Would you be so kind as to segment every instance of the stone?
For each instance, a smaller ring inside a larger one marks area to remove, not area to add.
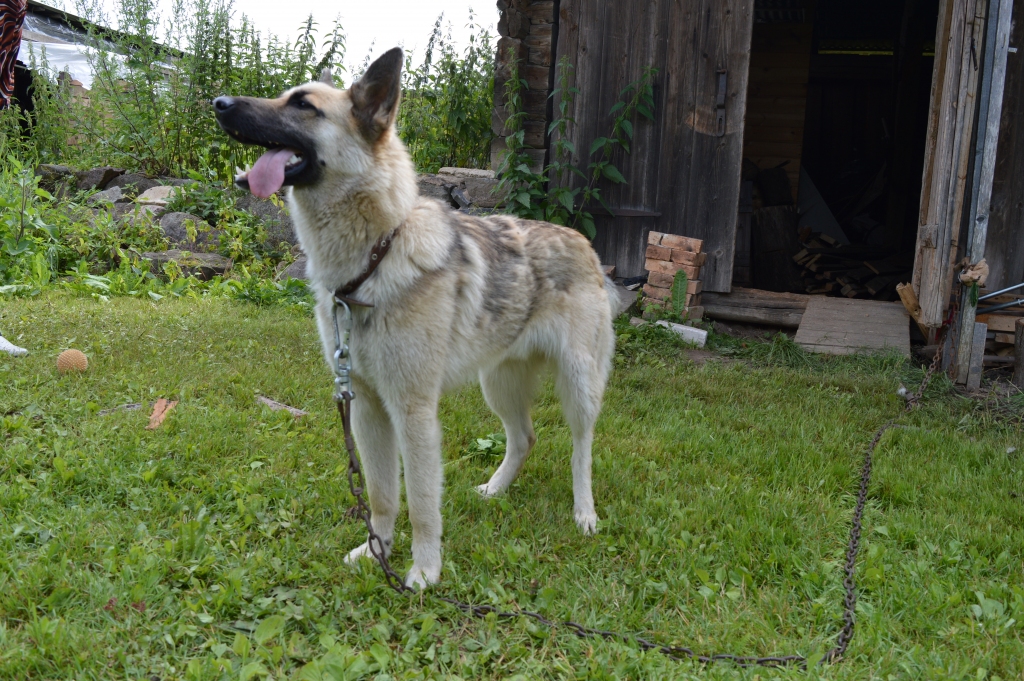
[[[129,173],[114,178],[108,183],[107,188],[120,187],[124,195],[133,198],[139,194],[148,190],[154,187],[160,186],[161,182],[146,175],[141,173]]]
[[[488,169],[465,168],[455,167],[442,167],[438,172],[438,176],[443,178],[446,176],[462,179],[469,178],[476,178],[495,179],[495,171]]]
[[[94,204],[101,204],[106,203],[110,204],[119,202],[124,198],[120,187],[113,187],[108,189],[98,192],[88,197],[87,202]]]
[[[193,276],[202,281],[207,281],[216,276],[222,276],[231,268],[232,262],[229,258],[210,253],[196,253],[174,249],[166,251],[142,253],[142,259],[150,263],[151,272],[159,276],[163,276],[163,266],[169,262],[176,262],[185,276]]]
[[[441,201],[447,205],[454,206],[451,194],[451,190],[453,186],[454,182],[448,182],[436,175],[428,174],[420,174],[416,177],[420,195]]]
[[[172,247],[176,247],[192,251],[213,252],[219,248],[219,238],[222,231],[215,229],[199,216],[184,212],[171,212],[163,215],[159,220],[159,225]],[[196,233],[194,240],[189,237],[187,221],[191,221]]]
[[[440,169],[437,177],[444,181],[453,185],[452,196],[461,207],[473,206],[479,208],[495,208],[501,203],[502,197],[494,192],[499,184],[492,170],[457,168],[446,168]]]
[[[236,209],[247,212],[255,216],[263,223],[267,233],[267,243],[273,246],[278,246],[283,243],[287,244],[289,248],[299,244],[290,216],[270,200],[258,198],[247,192],[236,201]]]
[[[141,220],[145,221],[154,222],[158,220],[166,211],[166,207],[151,204],[149,205],[141,205],[128,202],[130,203],[115,203],[113,211],[113,218],[115,222],[134,224]]]
[[[308,258],[304,255],[300,256],[279,275],[279,279],[285,279],[289,278],[308,281],[307,268]]]
[[[62,184],[66,181],[74,179],[75,171],[68,166],[51,164],[41,164],[36,167],[35,174],[40,177],[39,185],[45,189],[52,191],[56,189],[58,185]]]
[[[88,190],[97,189],[102,190],[106,188],[107,184],[117,176],[124,174],[124,170],[107,166],[105,167],[100,167],[76,173],[77,185],[77,190]]]
[[[136,202],[141,205],[148,205],[166,206],[173,196],[176,191],[176,187],[160,185],[162,186],[156,186],[146,190],[137,197]]]
[[[161,184],[169,186],[184,186],[194,182],[194,180],[178,178],[167,176],[160,176],[157,178]]]

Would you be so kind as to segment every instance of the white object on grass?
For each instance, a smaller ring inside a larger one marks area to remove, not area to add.
[[[0,336],[0,352],[5,352],[16,357],[27,355],[28,351],[24,348],[16,346],[5,339],[4,337]]]
[[[668,322],[667,320],[661,320],[655,323],[678,334],[685,340],[693,343],[702,348],[705,346],[708,335],[708,331],[692,327]]]

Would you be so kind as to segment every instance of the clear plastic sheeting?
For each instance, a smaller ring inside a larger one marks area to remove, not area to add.
[[[90,90],[95,76],[90,63],[90,55],[95,55],[95,50],[85,45],[62,43],[41,43],[23,39],[19,49],[18,60],[30,68],[34,65],[38,66],[45,63],[48,71],[54,74],[66,71],[71,75],[72,79],[79,81],[85,89]]]

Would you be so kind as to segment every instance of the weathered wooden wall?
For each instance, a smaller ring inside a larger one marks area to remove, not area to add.
[[[580,92],[573,101],[571,115],[578,122],[569,132],[578,153],[575,163],[586,167],[591,141],[610,132],[610,110],[627,84],[638,78],[648,65],[659,69],[655,90],[655,122],[638,121],[631,155],[618,155],[615,160],[629,184],[604,186],[606,202],[620,217],[598,216],[595,246],[605,263],[614,264],[623,277],[642,273],[647,232],[654,230],[703,239],[708,258],[702,273],[705,291],[730,291],[731,285],[738,203],[753,7],[753,0],[561,0],[557,57],[566,56],[575,66],[574,85]],[[718,136],[716,111],[719,70],[727,71],[724,135]]]
[[[1024,0],[1015,0],[1013,9],[1015,21],[1010,38],[1010,45],[1019,51],[1008,53],[1003,105],[985,255],[990,267],[989,289],[995,290],[1024,281]]]
[[[492,129],[495,135],[491,149],[491,163],[493,170],[499,167],[503,153],[507,148],[505,139],[509,131],[504,127],[507,116],[504,104],[505,85],[509,78],[513,60],[518,61],[520,78],[527,81],[527,89],[523,94],[523,104],[526,117],[524,124],[526,153],[532,158],[535,169],[539,170],[543,165],[546,154],[547,138],[546,129],[550,114],[549,96],[552,86],[554,43],[557,37],[556,9],[558,0],[498,0],[499,17],[498,30],[500,36],[496,48],[495,91],[495,105],[492,120]]]
[[[787,161],[785,168],[790,178],[794,198],[798,196],[799,176],[802,154],[813,31],[813,7],[807,7],[802,14],[788,16],[786,21],[774,21],[770,23],[755,23],[753,29],[743,155],[753,161],[762,169],[772,168]]]

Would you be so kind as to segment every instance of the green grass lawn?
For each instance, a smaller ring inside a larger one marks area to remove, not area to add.
[[[707,678],[1024,679],[1024,446],[1018,424],[1024,402],[981,402],[958,397],[939,379],[923,405],[880,445],[865,521],[856,635],[845,662],[809,673],[675,663],[624,642],[580,639],[520,621],[469,620],[427,595],[410,599],[387,590],[378,567],[349,568],[341,558],[364,538],[364,528],[350,518],[341,433],[312,320],[300,311],[219,300],[95,300],[51,292],[34,299],[0,299],[0,332],[32,353],[21,359],[0,355],[0,673],[3,679]],[[444,572],[436,593],[648,636],[708,652],[815,655],[833,645],[841,615],[841,566],[862,452],[877,427],[900,410],[899,381],[915,387],[922,374],[894,357],[826,360],[802,356],[785,343],[747,347],[716,341],[749,358],[693,365],[679,345],[656,332],[621,329],[618,354],[595,442],[594,489],[601,522],[597,536],[581,537],[572,519],[569,433],[549,383],[534,412],[539,442],[520,479],[503,498],[485,502],[472,490],[494,470],[498,459],[469,445],[501,427],[473,386],[442,402],[446,471]],[[53,359],[66,346],[83,349],[92,363],[85,375],[58,376]],[[181,400],[160,430],[146,431],[149,406],[158,396]],[[408,566],[410,533],[404,510],[396,533],[395,564]],[[259,405],[259,394],[311,412],[300,421]],[[142,410],[103,412],[126,403],[145,403]]]

